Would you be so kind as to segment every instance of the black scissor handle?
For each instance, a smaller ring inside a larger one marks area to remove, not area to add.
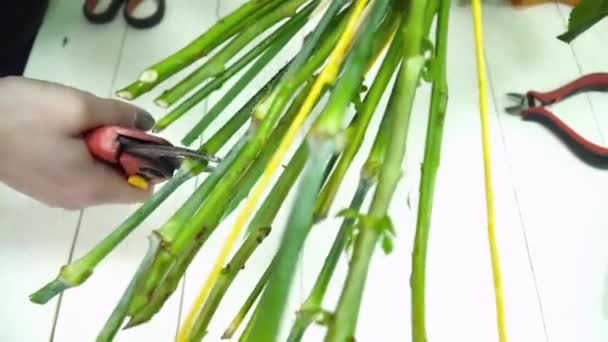
[[[109,22],[113,20],[120,9],[120,7],[124,2],[123,16],[128,24],[134,28],[143,29],[152,27],[158,24],[164,16],[165,10],[165,0],[154,0],[157,6],[155,11],[149,16],[140,18],[133,16],[133,13],[137,7],[141,4],[142,0],[111,0],[110,4],[107,9],[101,12],[97,12],[96,8],[98,4],[99,0],[85,0],[83,7],[84,16],[92,23],[101,24]]]
[[[97,14],[96,10],[99,0],[85,0],[83,7],[83,12],[85,17],[91,22],[96,24],[100,24],[109,22],[113,20],[118,12],[124,0],[111,0],[110,4],[106,10],[98,13]]]
[[[126,0],[127,3],[124,9],[123,14],[127,23],[131,26],[135,28],[143,29],[152,27],[156,25],[161,21],[164,16],[165,10],[165,0],[155,0],[157,7],[155,11],[149,16],[141,18],[135,17],[133,16],[133,12],[141,2],[141,0]]]

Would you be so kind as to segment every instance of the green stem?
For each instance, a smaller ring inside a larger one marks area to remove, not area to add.
[[[219,305],[224,293],[225,293],[232,282],[235,278],[240,269],[242,269],[248,259],[270,232],[270,226],[259,226],[257,230],[248,236],[243,243],[229,263],[223,268],[202,309],[195,321],[192,328],[190,341],[200,341],[207,332],[207,327],[213,314]]]
[[[269,224],[273,222],[275,217],[296,180],[299,176],[303,168],[308,157],[308,146],[304,143],[298,148],[271,190],[268,196],[256,213],[248,227],[247,232],[248,234],[257,227]]]
[[[228,204],[222,218],[228,217],[233,210],[237,208],[240,203],[248,194],[264,171],[269,161],[275,152],[300,108],[315,79],[305,86],[292,103],[286,114],[283,116],[270,137],[267,145],[249,168],[237,187],[236,193]]]
[[[125,87],[117,92],[117,96],[126,99],[131,100],[136,98],[152,89],[157,85],[190,65],[197,60],[203,57],[243,28],[255,21],[260,17],[265,15],[276,7],[283,0],[252,0],[247,2],[231,13],[220,20],[213,26],[191,42],[176,52],[142,72],[138,80]]]
[[[253,218],[247,232],[251,232],[253,228],[274,219],[288,192],[299,175],[308,157],[308,146],[304,140],[296,151],[288,165],[275,184],[269,195],[260,209]],[[239,311],[228,328],[226,329],[222,338],[227,339],[231,338],[261,292],[269,277],[270,273],[278,262],[279,254],[277,253],[270,264],[241,309]],[[255,319],[262,308],[258,306],[254,312],[239,341],[246,341],[252,329]],[[322,177],[322,183],[326,180],[330,170],[333,165],[331,158]]]
[[[69,288],[78,286],[85,282],[99,263],[164,201],[180,186],[192,177],[197,175],[205,168],[206,163],[202,162],[186,160],[182,167],[174,177],[168,181],[143,204],[109,235],[84,256],[67,265],[62,266],[58,276],[53,280],[30,296],[31,301],[35,303],[44,304],[58,294]],[[213,155],[223,147],[233,134],[235,134],[250,116],[254,105],[245,106],[218,130],[199,150]],[[267,84],[264,89],[273,86],[273,84]],[[281,74],[276,74],[277,79]]]
[[[170,296],[174,293],[178,286],[181,279],[187,268],[196,254],[191,249],[179,255],[169,269],[166,275],[153,286],[156,286],[148,297],[144,307],[141,307],[137,312],[130,311],[130,317],[129,322],[125,325],[124,329],[135,327],[150,320],[162,307],[162,306]],[[154,264],[150,267],[152,268],[159,264]]]
[[[109,342],[113,340],[125,317],[128,309],[129,303],[134,294],[136,288],[150,266],[154,258],[155,253],[158,249],[160,245],[160,239],[155,235],[151,235],[149,239],[149,245],[148,250],[143,259],[139,267],[124,293],[121,297],[118,304],[113,311],[98,335],[96,342]]]
[[[322,18],[321,23],[305,43],[273,92],[254,109],[256,120],[261,120],[252,138],[243,150],[231,168],[216,186],[206,202],[192,218],[168,248],[169,253],[176,255],[193,241],[196,235],[201,234],[209,235],[215,228],[231,198],[238,181],[251,163],[267,143],[271,130],[275,125],[285,105],[293,95],[297,87],[309,79],[314,71],[323,60],[314,58],[308,59],[318,41],[317,30],[325,31],[325,27],[320,25],[324,22]],[[331,16],[326,22],[330,22]]]
[[[387,147],[385,159],[380,169],[379,181],[370,208],[369,214],[360,219],[360,232],[356,240],[352,260],[344,287],[335,312],[327,333],[326,341],[345,341],[353,338],[356,325],[365,282],[371,257],[384,228],[381,224],[386,221],[388,208],[399,179],[401,175],[401,167],[406,147],[409,124],[414,98],[424,63],[424,58],[421,53],[424,28],[424,11],[426,7],[426,0],[413,0],[410,4],[409,18],[402,27],[402,33],[395,38],[405,42],[405,57],[400,69],[388,106],[390,126],[390,140]]]
[[[225,210],[223,220],[239,203],[253,185],[263,170],[264,165],[271,156],[298,110],[300,103],[306,95],[310,85],[305,87],[294,101],[291,107],[276,126],[271,136],[269,146],[261,153],[243,176],[238,187],[239,191]],[[168,294],[167,290],[173,291],[174,287],[167,287],[162,285],[155,290],[149,301],[146,309],[138,310],[139,314],[135,315],[129,325],[140,324],[143,319],[147,320],[158,310],[159,306]],[[187,267],[187,263],[193,258],[196,251],[209,236],[197,236],[197,242],[195,247],[188,247],[188,252],[175,266],[171,266],[166,278],[173,282],[175,287]],[[179,216],[179,221],[171,220],[172,225],[166,227],[174,229],[170,231],[162,231],[162,235],[168,242],[172,240],[177,232],[192,215],[192,210],[183,215]],[[274,215],[279,208],[276,204],[282,203],[279,197],[284,189],[277,189],[270,198],[272,202],[268,211],[261,211],[264,219],[269,215]],[[301,150],[296,161],[297,170],[285,173],[289,177],[297,177],[301,168],[301,164],[305,163],[301,159],[306,157]],[[218,181],[217,180],[206,182],[204,192],[197,203],[198,207]],[[193,199],[186,203],[189,209],[195,208],[188,204],[193,203],[197,200]],[[266,224],[265,222],[259,222],[257,218],[254,218],[253,224]],[[152,277],[148,282],[152,286],[156,280]],[[285,187],[289,184],[278,183],[277,185]],[[141,300],[143,304],[144,298],[140,296]],[[216,179],[222,176],[217,174]]]
[[[342,181],[351,164],[359,150],[372,117],[381,98],[401,59],[403,50],[401,42],[394,39],[379,70],[356,118],[354,134],[350,136],[344,152],[332,174],[322,191],[315,212],[316,220],[320,220],[326,217],[337,192]],[[394,26],[399,24],[399,16],[392,14],[394,20],[387,25],[383,26],[384,30],[376,36],[388,38]],[[375,45],[378,49],[380,44]]]
[[[179,228],[188,220],[201,205],[209,193],[221,177],[228,166],[230,166],[237,156],[236,154],[247,140],[245,135],[240,139],[239,148],[234,150],[234,148],[229,162],[223,164],[222,172],[215,172],[213,176],[207,178],[191,196],[184,205],[185,208],[180,208],[174,215],[168,224],[160,232],[166,241],[170,241]],[[213,154],[227,142],[234,133],[240,129],[247,119],[252,116],[253,107],[261,98],[265,94],[276,85],[276,83],[283,71],[279,71],[266,85],[259,90],[257,94],[244,105],[239,110],[220,130],[199,149]]]
[[[188,173],[179,172],[176,176],[172,178],[135,211],[113,231],[84,256],[66,265],[62,266],[58,275],[55,279],[30,295],[30,300],[35,303],[44,304],[67,289],[81,285],[88,279],[97,265],[119,244],[133,231],[166,199],[180,186],[193,176]]]
[[[284,105],[299,86],[309,80],[317,69],[324,63],[336,44],[347,22],[345,14],[350,10],[348,6],[344,11],[340,12],[341,7],[348,0],[334,0],[330,4],[328,8],[314,30],[307,35],[304,40],[304,44],[283,76],[279,84],[269,96],[264,99],[255,109],[255,118],[259,121],[264,121],[265,117],[277,115],[276,112],[282,110]]]
[[[130,305],[129,312],[132,316],[144,311],[152,311],[145,305],[155,292],[161,293],[167,289],[156,286],[173,273],[171,279],[178,278],[174,272],[183,271],[176,259],[186,260],[192,258],[218,225],[225,209],[230,200],[236,186],[244,173],[266,143],[271,131],[279,117],[285,103],[292,97],[291,87],[299,85],[294,80],[306,81],[316,68],[310,64],[322,61],[308,60],[313,51],[313,47],[317,44],[319,36],[316,30],[312,35],[317,39],[308,39],[284,75],[277,88],[270,96],[274,107],[269,108],[268,115],[259,115],[263,111],[264,102],[253,110],[256,118],[262,116],[263,120],[256,126],[257,121],[251,126],[249,139],[230,168],[215,185],[211,192],[197,212],[180,228],[175,237],[171,236],[167,239],[163,235],[163,245],[140,288]],[[319,25],[317,29],[324,31],[325,27]],[[291,77],[285,77],[291,72]],[[182,255],[189,255],[185,259]]]
[[[179,208],[163,227],[159,230],[164,242],[170,242],[175,236],[179,230],[204,202],[209,194],[217,183],[235,161],[238,155],[247,142],[249,134],[244,134],[239,140],[231,149],[230,153],[226,156],[218,166],[215,171],[202,182],[180,209]]]
[[[202,82],[224,71],[225,64],[253,40],[269,28],[284,18],[294,16],[299,7],[308,0],[287,0],[279,6],[247,27],[241,32],[220,51],[200,67],[185,78],[169,89],[163,92],[154,102],[161,107],[168,107],[180,99]],[[318,4],[319,0],[311,0],[310,6],[314,7]]]
[[[346,110],[351,100],[358,89],[366,67],[372,54],[371,49],[373,38],[389,4],[390,0],[380,0],[374,4],[361,29],[361,33],[343,67],[344,71],[336,84],[324,109],[312,126],[307,138],[308,143],[311,147],[311,155],[299,187],[286,227],[278,252],[279,260],[271,275],[266,288],[258,305],[262,314],[255,316],[250,333],[244,341],[275,341],[283,316],[283,312],[294,274],[300,251],[313,223],[313,214],[315,202],[325,174],[325,167],[336,152],[337,143],[336,138],[342,125]]]
[[[230,262],[230,272],[223,272],[211,291],[205,304],[198,316],[193,327],[192,331],[204,332],[220,302],[237,273],[244,265],[253,251],[248,250],[251,246],[251,242],[247,242],[252,236],[256,236],[256,230],[271,226],[280,208],[300,173],[308,155],[306,145],[302,144],[296,152],[283,172],[275,184],[267,197],[249,225],[247,230],[248,238]],[[195,339],[200,339],[197,334]]]
[[[336,266],[343,251],[350,231],[351,231],[355,220],[349,218],[345,218],[338,232],[315,283],[308,297],[301,306],[298,312],[287,341],[292,342],[301,341],[306,329],[315,319],[322,310],[321,306],[326,291]],[[370,180],[362,178],[359,183],[350,205],[349,208],[359,210],[366,196],[373,184]]]
[[[265,165],[272,155],[278,146],[281,139],[287,130],[307,92],[307,89],[311,86],[307,86],[299,95],[297,99],[293,102],[291,107],[281,119],[270,136],[269,141],[269,145],[264,149],[247,170],[239,184],[237,194],[230,203],[224,213],[224,217],[228,215],[233,209],[237,207],[240,200],[244,198],[263,170]],[[193,199],[189,200],[187,204],[194,208],[188,211],[186,215],[181,216],[183,219],[179,221],[179,229],[183,226],[187,220],[191,218],[194,213],[201,205],[206,197],[220,178],[219,174],[214,183],[206,188],[204,196],[197,201]],[[166,234],[164,230],[160,232],[167,241],[172,241],[177,231],[173,231],[173,234]]]
[[[432,214],[433,199],[437,170],[439,166],[448,93],[446,75],[447,38],[450,4],[450,0],[441,0],[439,11],[436,38],[435,60],[433,65],[435,76],[432,90],[424,157],[422,166],[419,192],[420,196],[412,261],[412,273],[411,277],[412,295],[412,335],[413,341],[426,341],[425,304],[425,275],[427,248]]]
[[[183,260],[175,263],[170,255],[163,254],[159,255],[159,260],[146,280],[145,285],[135,298],[132,305],[132,318],[128,326],[133,326],[149,319],[159,308],[166,298],[174,289],[178,281],[187,267],[187,263],[194,257],[198,247],[189,246],[184,256],[178,256]],[[281,119],[271,134],[269,146],[257,157],[253,163],[241,177],[240,183],[237,187],[239,190],[228,207],[224,209],[224,218],[239,204],[233,200],[242,199],[262,171],[267,159],[270,158],[299,108],[299,104],[307,93],[308,86],[300,93],[288,111]],[[227,166],[232,164],[236,157],[236,154],[229,158],[230,163],[222,165],[221,172],[217,172],[207,179],[183,206],[173,216],[161,229],[159,233],[162,237],[165,245],[170,244],[194,213],[202,204],[224,174]],[[201,246],[210,235],[200,233],[193,245]],[[166,278],[172,285],[163,285]],[[162,271],[167,267],[168,271]]]
[[[273,57],[265,55],[258,60],[256,64],[251,67],[225,94],[191,129],[182,139],[181,143],[187,146],[192,144],[224,110],[242,90],[258,73],[266,62]],[[271,89],[276,85],[287,68],[287,64],[268,82],[266,86],[262,88],[245,104],[244,108],[247,108],[247,112],[251,113],[254,107],[267,93]],[[272,53],[269,50],[268,54]]]
[[[292,209],[286,226],[290,228],[285,230],[281,244],[277,253],[278,261],[272,271],[266,287],[258,304],[260,315],[255,315],[250,332],[244,341],[275,341],[277,337],[277,331],[281,323],[282,313],[290,287],[302,244],[312,223],[312,214],[314,202],[323,179],[324,167],[335,150],[334,142],[330,141],[314,149],[317,153],[311,154],[301,181],[293,208],[297,208],[297,211]]]
[[[150,319],[152,315],[159,309],[181,277],[171,273],[179,269],[179,263],[171,256],[161,252],[157,256],[145,279],[141,283],[130,304],[129,312],[131,319],[128,326],[134,326]],[[231,150],[218,166],[215,172],[208,177],[204,181],[191,196],[157,232],[162,241],[161,248],[171,240],[179,231],[205,199],[238,155],[247,141],[247,135],[245,135],[233,146]],[[165,285],[166,281],[173,282],[173,284]]]
[[[249,51],[240,59],[199,90],[198,90],[190,97],[181,103],[174,109],[157,121],[155,127],[155,131],[158,132],[164,129],[174,122],[214,91],[222,87],[225,82],[263,53],[265,53],[259,59],[238,82],[242,90],[251,80],[253,75],[257,74],[280,50],[286,46],[288,42],[301,28],[305,23],[306,17],[312,9],[312,7],[303,10],[266,38],[258,45]]]
[[[343,222],[329,253],[325,261],[322,269],[308,297],[302,305],[298,313],[290,334],[289,342],[300,341],[306,329],[313,321],[318,314],[322,312],[321,306],[327,287],[335,269],[339,256],[345,247],[347,237],[353,228],[354,223],[350,218],[346,218]],[[383,163],[386,147],[390,136],[388,130],[389,124],[388,115],[385,113],[378,128],[375,138],[367,159],[364,163],[360,172],[361,176],[359,184],[352,200],[350,208],[358,210],[371,187],[376,183],[380,167]]]
[[[257,93],[246,102],[229,121],[224,124],[199,150],[204,152],[217,147],[214,151],[218,151],[243,125],[249,118],[253,118],[253,112],[255,105],[263,99],[277,84],[286,67],[278,71],[264,86],[259,89]],[[209,121],[206,125],[210,124]]]
[[[234,85],[208,112],[187,134],[182,140],[182,144],[189,145],[200,136],[203,132],[222,112],[234,99],[241,91],[249,81],[257,75],[256,65],[251,67],[242,78],[237,81]],[[335,21],[337,29],[324,34],[324,38],[321,46],[318,52],[314,54],[310,61],[315,66],[321,63],[323,59],[327,57],[331,48],[337,39],[341,27],[343,27],[343,23],[338,22],[344,14],[336,16]],[[273,88],[281,79],[282,75],[286,72],[288,68],[295,60],[292,60],[283,67],[279,72],[270,82]],[[251,99],[248,105],[252,109],[258,102],[263,95],[268,95],[260,92]],[[262,64],[265,58],[264,56],[257,62]]]
[[[242,306],[237,313],[227,328],[222,335],[222,339],[231,339],[234,334],[238,328],[257,299],[264,288],[267,282],[274,264],[275,264],[277,259],[276,254],[275,256],[260,278]]]

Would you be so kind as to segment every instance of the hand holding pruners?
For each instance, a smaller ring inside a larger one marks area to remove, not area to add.
[[[139,131],[117,126],[103,126],[86,133],[85,138],[88,149],[95,158],[108,163],[125,174],[129,183],[134,186],[146,189],[151,184],[159,183],[171,177],[185,159],[189,158],[206,162],[219,162],[220,159],[206,153],[175,146],[164,139]],[[212,170],[213,166],[206,169]]]

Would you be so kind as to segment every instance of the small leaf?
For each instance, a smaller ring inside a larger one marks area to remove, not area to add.
[[[355,220],[361,217],[361,215],[356,209],[350,208],[346,208],[341,210],[336,214],[336,217],[343,217],[352,219],[356,219]]]
[[[382,232],[390,235],[391,236],[395,236],[396,232],[391,220],[389,216],[387,215],[386,215],[382,217],[378,223],[378,227]]]
[[[572,10],[569,17],[568,28],[566,32],[558,36],[558,39],[564,42],[569,43],[596,24],[608,15],[608,0],[581,0],[579,4],[574,8]]]
[[[385,254],[390,254],[393,250],[394,245],[393,242],[392,238],[386,234],[384,234],[384,236],[382,238],[382,248]]]

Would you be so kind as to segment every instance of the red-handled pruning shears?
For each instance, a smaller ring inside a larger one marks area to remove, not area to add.
[[[519,102],[516,105],[508,107],[505,110],[510,113],[521,114],[523,119],[528,119],[535,120],[543,124],[564,140],[570,149],[583,160],[594,166],[604,168],[608,168],[608,147],[598,145],[586,139],[578,133],[544,106],[556,103],[576,94],[587,91],[608,91],[608,73],[592,73],[581,77],[563,86],[548,92],[529,91],[525,94],[509,93],[508,96]]]
[[[108,163],[126,175],[128,182],[134,186],[146,189],[149,185],[159,183],[171,177],[185,159],[189,158],[209,162],[220,162],[219,158],[206,153],[175,146],[166,140],[157,136],[151,135],[144,132],[117,126],[103,126],[85,133],[85,139],[88,149],[95,158]],[[213,170],[212,166],[206,170]]]

